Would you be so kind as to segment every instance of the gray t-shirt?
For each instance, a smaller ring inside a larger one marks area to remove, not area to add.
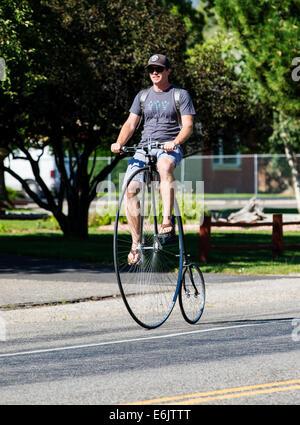
[[[143,107],[144,117],[144,127],[142,132],[142,136],[140,144],[147,142],[150,137],[152,141],[166,142],[174,140],[178,134],[180,130],[174,96],[174,92],[175,86],[171,85],[166,91],[160,92],[156,92],[152,86],[149,91]],[[180,111],[181,115],[195,115],[195,110],[189,93],[185,89],[180,89]],[[135,98],[129,111],[137,115],[141,115],[140,96],[141,98],[142,91],[140,91]]]

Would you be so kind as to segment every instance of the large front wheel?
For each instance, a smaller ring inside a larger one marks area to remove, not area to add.
[[[162,201],[160,191],[159,175],[147,166],[133,174],[124,187],[120,200],[116,218],[114,234],[114,262],[118,283],[123,300],[132,318],[140,325],[146,328],[154,328],[163,324],[170,314],[174,306],[179,291],[183,260],[183,242],[182,227],[177,225],[179,217],[179,212],[176,202],[174,208],[174,222],[176,231],[174,236],[165,240],[160,237],[158,233],[162,218]],[[134,238],[138,243],[136,259],[136,264],[129,264],[128,257]]]

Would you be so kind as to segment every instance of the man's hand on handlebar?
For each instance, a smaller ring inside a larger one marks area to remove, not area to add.
[[[121,151],[122,145],[118,142],[111,144],[111,151],[114,153],[121,153]]]
[[[169,141],[165,143],[163,147],[163,148],[166,152],[173,151],[175,149],[176,145],[174,141]]]
[[[163,149],[167,152],[174,151],[177,145],[174,141],[169,141],[164,143],[154,142],[148,144],[148,145],[144,146],[144,149]],[[135,151],[137,150],[137,146],[136,145],[132,147],[126,148],[128,147],[122,146],[120,142],[116,142],[112,144],[111,145],[111,151],[116,154],[119,153],[123,154],[122,153],[131,151]],[[143,147],[140,148],[143,149]]]

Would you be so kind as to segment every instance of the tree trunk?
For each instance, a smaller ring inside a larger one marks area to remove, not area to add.
[[[0,203],[5,206],[10,208],[13,206],[8,197],[8,195],[5,183],[4,170],[4,160],[6,156],[7,156],[9,152],[4,148],[0,148]]]
[[[292,178],[293,185],[296,199],[297,209],[300,214],[300,167],[297,161],[297,158],[294,150],[288,141],[284,141],[285,153],[290,167],[291,168]]]
[[[66,214],[60,211],[60,212],[54,215],[58,222],[64,235],[66,238],[83,239],[83,240],[88,238],[88,219],[89,205],[86,203],[72,202],[68,202],[68,213]]]
[[[4,169],[3,164],[4,160],[5,159],[0,156],[0,201],[8,201],[8,196],[5,184],[4,173]]]

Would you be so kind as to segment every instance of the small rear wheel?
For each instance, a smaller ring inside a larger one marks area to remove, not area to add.
[[[205,284],[203,276],[201,271],[199,267],[195,264],[190,264],[185,266],[183,272],[181,286],[179,293],[179,302],[181,311],[184,318],[188,323],[193,324],[197,323],[202,315],[204,309],[205,301]]]

